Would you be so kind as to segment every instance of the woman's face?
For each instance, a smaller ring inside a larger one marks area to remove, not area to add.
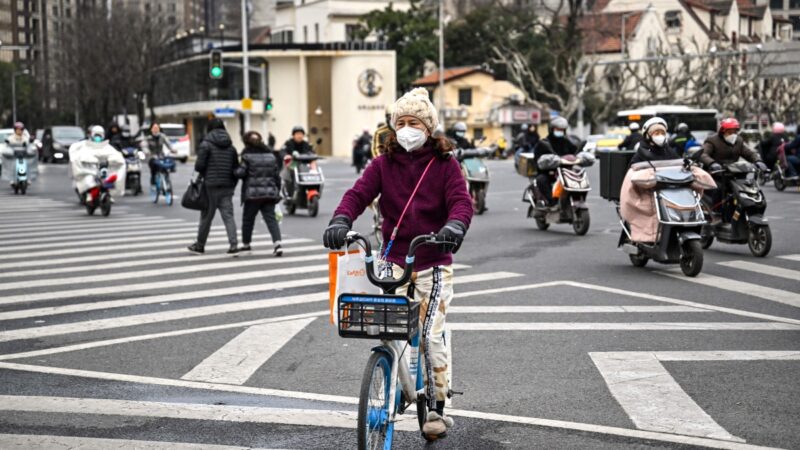
[[[426,133],[426,135],[429,134],[427,128],[422,121],[415,117],[411,116],[403,116],[398,118],[396,124],[395,131],[398,131],[403,128],[408,127],[420,129]]]
[[[651,137],[662,136],[666,136],[666,132],[664,130],[660,129],[655,129],[657,130],[654,130],[650,133]]]

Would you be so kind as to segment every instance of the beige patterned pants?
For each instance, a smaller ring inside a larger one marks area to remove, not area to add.
[[[451,379],[448,381],[448,357],[444,337],[446,314],[453,296],[453,271],[452,266],[438,266],[419,272],[415,272],[411,278],[414,285],[414,299],[421,302],[420,309],[420,316],[421,342],[420,350],[424,356],[424,373],[426,384],[426,392],[430,403],[435,405],[435,401],[446,401]],[[403,268],[393,264],[393,274],[399,278],[402,274]],[[408,290],[408,284],[397,289],[398,294],[405,295]],[[432,377],[434,381],[433,386],[428,382]]]

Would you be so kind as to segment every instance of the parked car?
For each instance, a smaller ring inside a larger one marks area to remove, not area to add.
[[[75,126],[54,126],[45,129],[42,136],[42,157],[44,162],[62,162],[67,163],[69,159],[68,149],[74,143],[85,139],[85,134],[82,128]]]
[[[5,129],[0,129],[0,143],[4,143],[7,137],[8,138],[11,134],[15,133],[14,132],[13,128],[9,128]]]
[[[169,139],[172,146],[176,154],[175,158],[183,163],[186,163],[191,153],[191,142],[184,125],[172,123],[165,123],[160,124],[161,130]]]

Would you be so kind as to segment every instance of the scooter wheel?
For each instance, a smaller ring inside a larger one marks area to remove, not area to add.
[[[480,215],[486,211],[486,189],[479,189],[475,191],[475,212]]]
[[[105,197],[101,202],[101,206],[100,204],[102,215],[105,217],[109,216],[111,211],[112,203],[111,205],[110,197]]]
[[[650,259],[648,257],[642,254],[638,255],[629,255],[629,258],[633,266],[638,267],[645,267]]]
[[[315,217],[318,215],[319,209],[319,197],[315,195],[309,200],[308,207],[309,216],[311,217]]]
[[[779,191],[784,191],[786,188],[786,184],[782,176],[776,176],[774,180],[774,184],[775,188]]]
[[[14,194],[17,195],[19,191],[19,187],[17,185],[13,185]]]
[[[547,221],[545,217],[535,217],[535,221],[537,226],[539,230],[546,231],[549,227],[550,224]]]
[[[86,210],[88,214],[90,216],[94,214],[96,207],[87,203],[85,206],[86,206]]]
[[[703,250],[708,249],[712,245],[714,241],[714,237],[713,233],[709,227],[705,225],[701,233],[701,246]]]
[[[580,209],[575,211],[575,216],[572,224],[574,231],[576,235],[581,236],[586,235],[589,229],[590,225],[590,215],[588,209]]]
[[[26,195],[27,187],[27,183],[22,183],[20,187],[20,191],[21,195]]]
[[[699,240],[693,240],[686,242],[683,246],[680,261],[680,266],[683,273],[689,277],[695,277],[701,272],[703,264],[703,252],[701,244]]]
[[[771,231],[769,226],[752,226],[749,232],[748,241],[748,246],[752,254],[757,257],[764,257],[771,251],[772,240]]]

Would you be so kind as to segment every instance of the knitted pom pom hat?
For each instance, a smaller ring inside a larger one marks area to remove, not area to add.
[[[395,102],[391,120],[392,127],[396,129],[396,123],[399,118],[405,116],[412,116],[420,120],[427,127],[428,131],[432,133],[438,125],[438,114],[436,109],[430,100],[428,90],[424,88],[416,88],[405,94]]]

